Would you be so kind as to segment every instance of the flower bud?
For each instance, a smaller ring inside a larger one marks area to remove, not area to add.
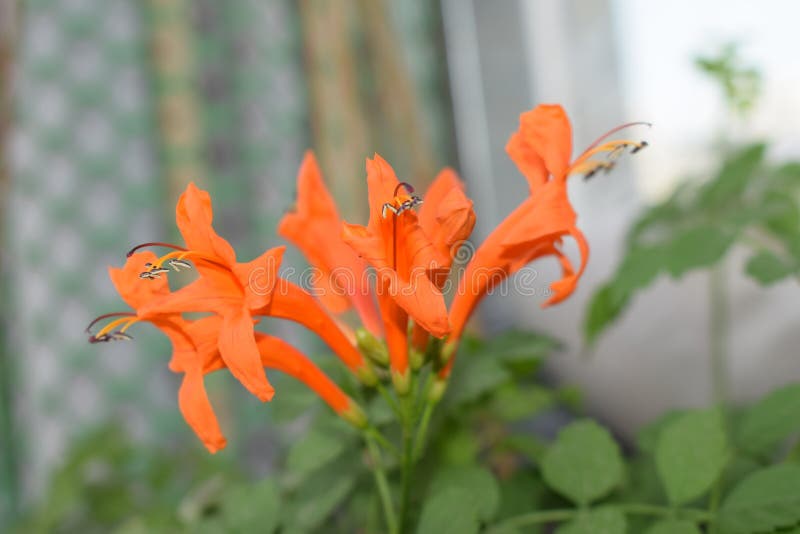
[[[355,333],[357,346],[361,353],[370,360],[383,367],[387,367],[389,363],[389,356],[387,348],[385,344],[374,336],[364,328],[358,328]]]

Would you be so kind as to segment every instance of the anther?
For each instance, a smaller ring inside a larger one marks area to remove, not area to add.
[[[634,146],[630,153],[635,154],[650,145],[649,144],[648,142],[643,140],[639,144]]]
[[[192,269],[192,265],[188,262],[179,258],[175,258],[168,261],[168,265],[177,272],[183,269]]]

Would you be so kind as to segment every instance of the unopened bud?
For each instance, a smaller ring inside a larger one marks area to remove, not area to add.
[[[391,375],[392,381],[395,389],[398,394],[402,396],[409,394],[410,388],[411,374],[408,368],[404,373],[402,373],[396,370],[392,370]]]
[[[429,385],[427,393],[427,398],[431,403],[435,404],[439,402],[443,396],[446,391],[448,383],[446,379],[437,378]]]
[[[377,364],[384,367],[388,366],[389,362],[389,355],[386,345],[364,328],[358,328],[355,333],[357,346],[361,353],[366,357]]]
[[[420,369],[423,365],[425,361],[425,354],[417,349],[413,347],[409,349],[409,364],[412,370],[416,371]]]
[[[360,406],[356,402],[351,399],[348,408],[340,412],[339,411],[339,416],[352,425],[357,428],[365,428],[368,422],[366,414]]]
[[[440,358],[443,365],[448,363],[453,356],[455,352],[457,347],[457,343],[448,342],[444,344],[441,350],[440,354]]]
[[[364,362],[364,364],[356,370],[356,375],[360,382],[370,387],[376,385],[378,381],[378,378],[371,366],[368,362]]]

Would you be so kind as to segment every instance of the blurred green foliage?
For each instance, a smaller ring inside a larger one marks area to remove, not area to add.
[[[800,273],[800,162],[771,163],[766,158],[768,144],[752,143],[744,146],[724,148],[717,173],[709,180],[684,183],[667,199],[646,209],[633,224],[628,233],[622,260],[612,278],[600,287],[591,299],[584,322],[584,337],[590,345],[622,314],[637,293],[653,284],[660,275],[666,274],[676,279],[691,271],[710,268],[718,264],[734,246],[744,246],[751,252],[744,268],[746,273],[761,284],[768,285]],[[758,75],[740,67],[735,47],[726,47],[718,58],[697,60],[701,67],[725,88],[731,110],[736,111],[752,106],[757,91],[743,88],[739,78],[758,80]]]

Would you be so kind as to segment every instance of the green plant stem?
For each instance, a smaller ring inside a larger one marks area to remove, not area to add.
[[[408,526],[410,507],[410,492],[414,461],[413,453],[416,406],[414,391],[415,382],[413,373],[412,372],[410,389],[409,393],[401,399],[402,405],[402,438],[403,444],[402,448],[401,469],[401,488],[399,522],[399,532],[402,534],[408,530]]]
[[[713,515],[704,510],[690,508],[676,509],[668,507],[643,503],[627,503],[614,506],[627,515],[644,515],[664,518],[678,516],[697,523],[707,523],[712,521]],[[495,525],[487,530],[487,534],[499,534],[510,529],[544,523],[569,521],[579,513],[579,509],[557,509],[532,512],[507,519]]]
[[[436,404],[426,399],[424,403],[420,425],[417,431],[416,437],[413,449],[413,458],[415,462],[420,459],[424,450],[429,424]]]
[[[364,430],[367,434],[371,436],[375,441],[386,449],[386,450],[399,459],[401,455],[396,446],[389,441],[377,428],[370,426]]]
[[[390,407],[394,413],[398,418],[402,417],[401,411],[397,401],[392,396],[383,384],[379,381],[375,387],[379,393]]]
[[[365,430],[364,435],[364,439],[372,461],[371,469],[373,473],[378,491],[380,496],[387,528],[390,533],[396,533],[398,527],[388,482],[382,466],[380,451],[374,440],[374,435]]]
[[[728,374],[726,341],[728,334],[728,294],[725,273],[725,264],[723,262],[711,269],[709,286],[710,290],[710,365],[712,400],[715,405],[724,410],[727,405],[728,397]]]

